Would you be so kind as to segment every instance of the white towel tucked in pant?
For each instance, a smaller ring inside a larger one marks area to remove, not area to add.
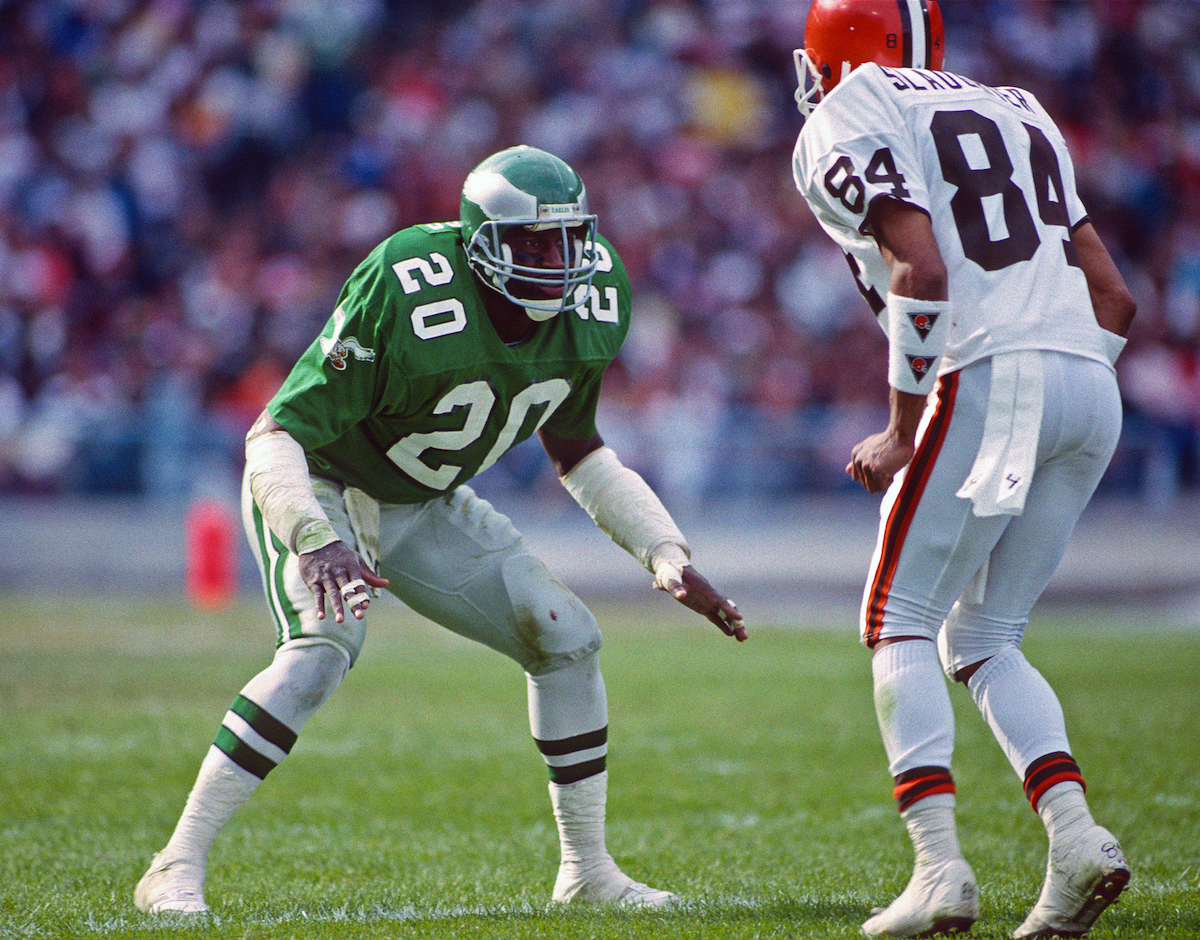
[[[1036,350],[1024,350],[992,356],[991,388],[980,450],[968,476],[956,495],[972,500],[974,514],[981,517],[1005,514],[1018,515],[1022,513],[1035,466],[1043,408],[1044,389],[1041,353]]]

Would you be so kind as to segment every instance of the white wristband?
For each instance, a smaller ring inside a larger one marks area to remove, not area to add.
[[[302,554],[314,551],[339,539],[314,493],[303,448],[287,431],[277,430],[248,437],[246,445],[246,471],[251,492],[268,526],[293,553]]]
[[[674,565],[676,569],[686,565],[690,553],[686,541],[665,507],[639,474],[621,464],[615,453],[609,447],[602,447],[586,457],[562,478],[563,485],[606,534],[657,576],[662,565]]]
[[[950,301],[919,300],[888,293],[886,314],[889,349],[888,378],[890,386],[902,392],[924,395],[931,391],[936,381],[939,362],[947,342],[950,325]]]

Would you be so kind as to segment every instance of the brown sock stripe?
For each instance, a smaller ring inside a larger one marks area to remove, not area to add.
[[[1086,790],[1086,785],[1079,767],[1071,755],[1065,752],[1053,752],[1035,760],[1025,772],[1024,790],[1035,813],[1042,797],[1048,789],[1062,782],[1077,782]]]
[[[939,767],[924,767],[907,771],[896,776],[893,792],[899,812],[903,812],[915,803],[926,797],[942,793],[955,793],[956,789],[951,775],[948,769]]]

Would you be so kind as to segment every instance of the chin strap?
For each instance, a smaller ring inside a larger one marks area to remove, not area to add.
[[[533,321],[539,323],[550,319],[554,317],[564,309],[565,304],[556,309],[543,309],[525,306],[523,308],[527,316]]]

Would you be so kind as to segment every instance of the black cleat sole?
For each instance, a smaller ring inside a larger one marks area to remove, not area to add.
[[[1129,883],[1131,875],[1129,869],[1117,869],[1102,876],[1090,893],[1072,922],[1080,926],[1070,929],[1047,928],[1031,935],[1029,940],[1049,938],[1079,938],[1084,937],[1103,911],[1109,906],[1117,901]]]
[[[1117,869],[1104,875],[1092,890],[1087,900],[1075,918],[1075,922],[1083,925],[1084,932],[1089,929],[1102,912],[1111,904],[1117,901],[1129,883],[1131,875],[1129,869]]]

